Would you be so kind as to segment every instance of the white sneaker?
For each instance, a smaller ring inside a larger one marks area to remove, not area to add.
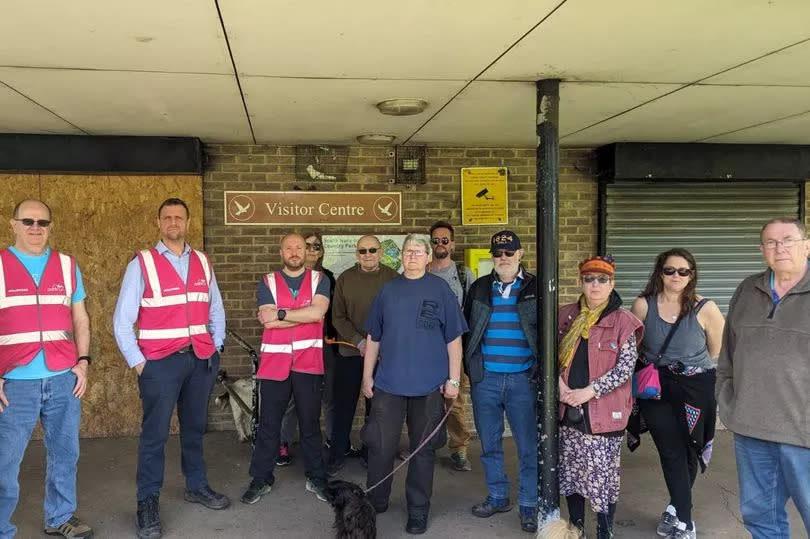
[[[692,521],[692,529],[687,531],[686,527],[686,523],[678,521],[676,528],[666,539],[696,539],[696,527],[694,521]]]
[[[656,533],[660,536],[665,537],[669,536],[676,528],[678,521],[676,513],[676,509],[672,505],[668,505],[664,513],[662,513],[661,519],[657,527]]]

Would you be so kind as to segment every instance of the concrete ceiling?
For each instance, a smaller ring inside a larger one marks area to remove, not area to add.
[[[197,136],[208,142],[354,144],[356,135],[371,133],[395,134],[397,143],[534,147],[535,80],[561,78],[560,136],[564,146],[593,146],[620,141],[646,141],[810,144],[810,2],[806,0],[615,0],[438,0],[354,0],[350,2],[271,0],[146,0],[131,3],[101,0],[4,0],[0,20],[0,132],[111,135],[162,135]],[[380,115],[373,104],[390,97],[422,97],[430,103],[426,112],[410,118]]]

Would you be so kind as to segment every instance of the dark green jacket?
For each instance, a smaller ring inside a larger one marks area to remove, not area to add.
[[[464,343],[464,368],[472,383],[476,383],[482,380],[484,372],[482,346],[483,337],[493,309],[491,299],[492,284],[495,278],[494,270],[491,274],[481,277],[474,282],[466,296],[463,308],[465,317],[469,327],[469,332],[465,334]],[[539,356],[537,342],[537,284],[536,277],[528,272],[521,266],[524,277],[524,282],[518,295],[517,308],[521,326],[528,340],[535,362],[535,370]]]

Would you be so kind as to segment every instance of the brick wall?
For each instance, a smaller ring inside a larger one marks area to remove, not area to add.
[[[386,233],[426,232],[434,221],[445,218],[455,225],[461,222],[460,195],[460,167],[505,166],[509,171],[509,227],[519,235],[526,251],[525,263],[532,273],[536,271],[535,232],[535,150],[495,148],[428,148],[426,167],[427,184],[415,186],[392,185],[388,180],[394,176],[393,161],[386,147],[352,147],[349,154],[346,181],[337,183],[294,180],[295,148],[290,146],[216,144],[205,147],[209,160],[203,186],[205,248],[210,255],[224,300],[228,325],[258,349],[260,329],[255,317],[255,286],[260,275],[280,266],[279,242],[286,229],[264,226],[224,226],[224,190],[292,190],[295,185],[305,189],[313,185],[323,191],[402,191],[402,227],[379,227]],[[576,262],[596,250],[596,167],[594,154],[588,150],[563,150],[561,154],[560,195],[560,300],[565,303],[576,297]],[[488,248],[489,237],[504,226],[460,226],[456,228],[457,257],[460,261],[465,248]],[[250,373],[249,357],[228,341],[222,364],[230,375],[245,376]],[[232,429],[231,412],[212,409],[210,428]],[[325,234],[354,234],[376,232],[366,227],[341,227],[321,227]]]

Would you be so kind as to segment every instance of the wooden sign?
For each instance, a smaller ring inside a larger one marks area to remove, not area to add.
[[[508,224],[507,167],[476,167],[474,168],[461,168],[462,225]]]
[[[333,225],[401,225],[401,192],[336,192],[290,191],[225,191],[225,225],[307,225],[314,224],[326,226]]]

